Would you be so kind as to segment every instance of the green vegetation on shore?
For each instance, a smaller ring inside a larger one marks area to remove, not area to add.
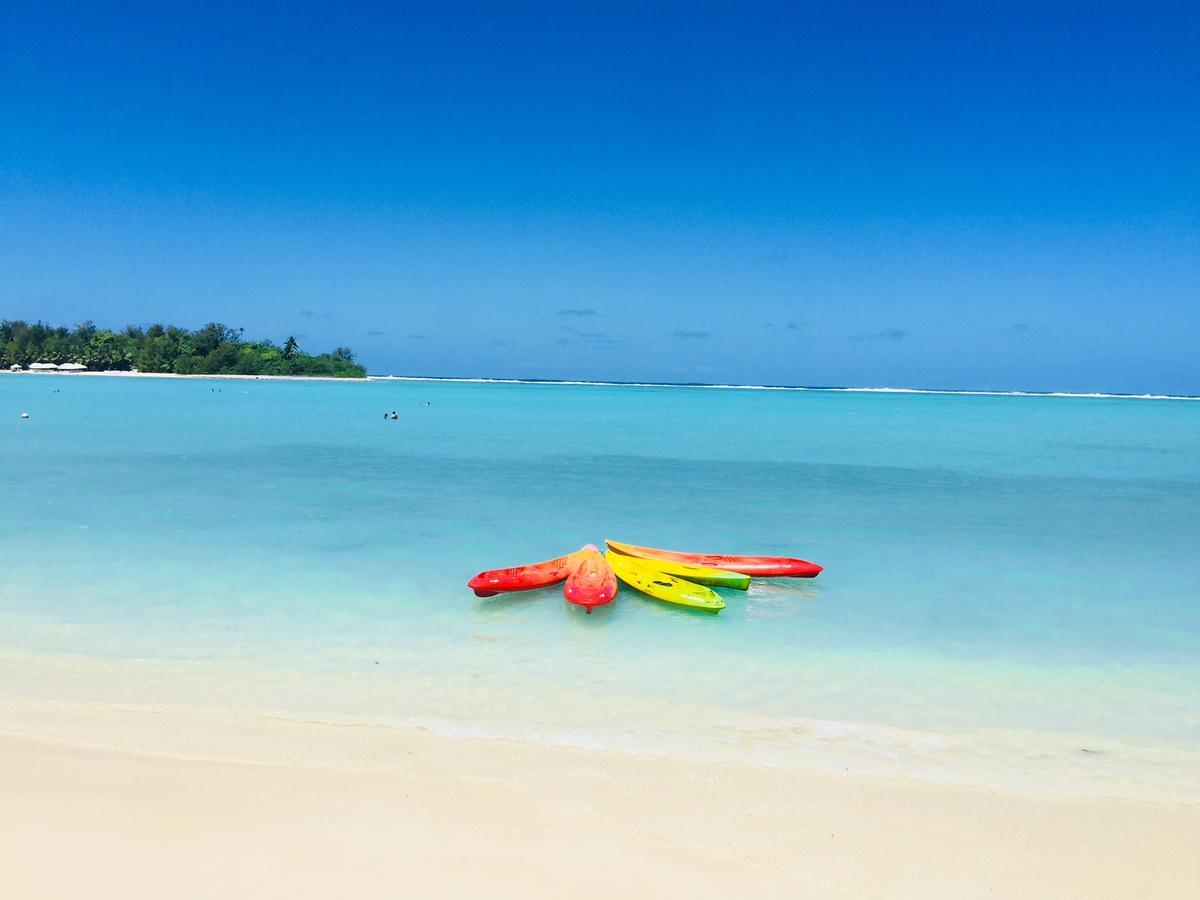
[[[231,328],[220,323],[210,323],[195,331],[157,324],[147,327],[129,326],[118,332],[98,329],[90,320],[71,329],[44,324],[5,320],[0,322],[0,364],[6,369],[14,365],[27,366],[33,363],[78,363],[92,370],[136,370],[149,373],[309,376],[364,378],[367,370],[356,362],[352,351],[342,346],[331,353],[312,355],[302,352],[296,339],[290,336],[281,346],[269,341],[247,341],[242,338],[243,330]]]

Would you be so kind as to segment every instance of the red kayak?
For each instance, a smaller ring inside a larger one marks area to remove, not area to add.
[[[615,574],[597,548],[593,545],[589,545],[573,555],[576,561],[564,586],[564,597],[571,603],[585,607],[589,615],[593,607],[611,602],[617,594],[618,586]]]
[[[717,555],[711,554],[685,553],[626,544],[613,541],[606,541],[608,548],[617,553],[649,560],[662,560],[725,570],[756,577],[814,577],[822,571],[823,567],[814,563],[799,559],[783,557]]]
[[[503,592],[524,591],[556,584],[567,579],[583,551],[577,551],[571,554],[540,563],[510,568],[485,571],[478,574],[467,583],[478,597],[491,597]]]

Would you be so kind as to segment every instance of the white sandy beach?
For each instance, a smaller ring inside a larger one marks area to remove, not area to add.
[[[369,378],[344,378],[328,376],[294,375],[253,375],[231,374],[187,374],[129,371],[120,370],[88,371],[23,370],[15,371],[0,368],[0,374],[16,377],[34,377],[55,376],[67,378],[86,378],[90,377],[207,380],[295,381],[315,381],[349,383],[365,383]]]
[[[431,896],[597,897],[661,896],[669,891],[696,897],[1194,897],[1200,881],[1200,807],[1126,800],[1052,797],[972,788],[540,747],[495,741],[448,741],[419,731],[297,723],[240,713],[121,711],[37,703],[7,703],[0,719],[0,790],[6,814],[0,820],[0,879],[6,896],[27,898]]]

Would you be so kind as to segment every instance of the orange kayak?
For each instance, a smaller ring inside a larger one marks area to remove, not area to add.
[[[584,607],[589,614],[593,607],[611,602],[616,595],[618,587],[615,574],[597,548],[593,545],[589,545],[572,555],[576,561],[564,585],[564,596],[569,602]]]
[[[517,567],[484,571],[472,578],[467,585],[479,597],[491,597],[500,593],[535,589],[562,582],[568,578],[583,552],[582,550],[549,561]]]
[[[648,560],[663,560],[697,566],[721,569],[756,577],[816,577],[824,568],[818,564],[795,558],[759,556],[746,556],[688,553],[631,545],[609,540],[606,545],[616,553]]]

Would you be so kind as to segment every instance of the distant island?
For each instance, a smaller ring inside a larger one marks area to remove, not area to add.
[[[349,348],[340,347],[329,353],[313,355],[301,351],[296,337],[288,337],[280,346],[270,340],[252,341],[243,339],[243,329],[212,322],[195,331],[170,325],[128,326],[118,332],[99,329],[90,320],[72,328],[16,320],[0,320],[0,365],[4,369],[65,367],[69,370],[126,371],[188,375],[245,375],[365,378],[367,373]]]

